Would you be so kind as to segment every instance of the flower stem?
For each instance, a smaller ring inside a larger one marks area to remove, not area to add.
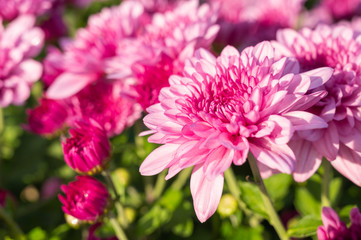
[[[119,223],[116,218],[115,218],[113,214],[111,214],[109,218],[109,220],[112,225],[118,239],[121,240],[127,240],[127,238],[123,230],[119,224]]]
[[[4,208],[0,206],[0,219],[2,219],[6,224],[9,228],[9,229],[12,233],[13,236],[15,240],[24,240],[26,239],[22,231],[14,220],[5,212]]]
[[[287,240],[289,239],[286,232],[285,228],[284,228],[276,211],[269,196],[260,173],[256,160],[252,154],[250,152],[248,159],[249,164],[253,174],[255,182],[258,186],[261,192],[261,195],[266,209],[268,213],[269,219],[270,224],[274,227],[277,233],[281,240]]]
[[[229,169],[225,171],[224,176],[228,187],[230,192],[237,201],[238,204],[240,209],[245,213],[247,217],[251,217],[253,215],[251,211],[247,208],[246,204],[241,200],[240,195],[241,197],[241,192],[237,183],[237,181],[233,171],[231,168],[227,168]]]
[[[111,188],[112,189],[115,196],[114,203],[115,207],[123,227],[127,227],[128,225],[124,209],[120,202],[120,197],[112,179],[111,175],[108,169],[102,172],[108,184]]]
[[[331,205],[329,197],[329,186],[332,176],[332,168],[330,163],[327,159],[323,159],[323,164],[322,162],[324,172],[323,173],[322,181],[321,186],[321,202],[322,206],[325,206],[330,207]]]
[[[158,199],[162,193],[166,185],[166,179],[165,181],[166,171],[163,171],[158,175],[153,192],[153,196],[154,200]]]
[[[177,178],[172,184],[170,187],[173,189],[178,190],[182,189],[185,184],[188,180],[192,172],[192,168],[190,166],[189,168],[182,170],[179,174]]]

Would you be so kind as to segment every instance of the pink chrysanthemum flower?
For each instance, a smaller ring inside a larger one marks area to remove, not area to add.
[[[29,97],[32,84],[40,78],[42,73],[42,65],[31,58],[37,55],[42,50],[44,34],[39,28],[34,27],[35,21],[35,16],[25,15],[12,21],[4,28],[0,18],[0,107],[5,107],[11,104],[19,105],[24,103],[27,98]]]
[[[324,225],[319,227],[317,230],[317,236],[319,240],[356,240],[360,239],[360,235],[361,231],[360,231],[359,227],[361,227],[361,215],[359,209],[356,207],[351,210],[350,214],[351,224],[350,228],[347,228],[346,224],[340,220],[336,212],[332,208],[326,207],[322,207],[322,221]]]
[[[90,85],[85,88],[69,100],[71,112],[74,119],[84,119],[91,118],[104,128],[109,137],[119,134],[127,127],[132,125],[136,120],[140,118],[141,112],[140,106],[130,99],[121,95],[123,91],[126,91],[121,83],[113,83],[111,84],[103,82],[98,82],[98,83]]]
[[[105,8],[98,14],[94,15],[89,18],[87,27],[78,31],[75,39],[66,45],[64,51],[64,72],[59,75],[50,86],[46,93],[48,98],[59,99],[69,97],[75,94],[88,85],[97,81],[104,81],[107,74],[106,65],[107,59],[115,57],[119,46],[123,46],[123,50],[127,52],[127,58],[122,62],[126,62],[125,72],[129,74],[131,65],[135,60],[141,57],[136,54],[131,54],[127,43],[139,34],[143,25],[146,20],[146,16],[143,8],[141,4],[133,2],[125,2],[120,5],[110,8]]]
[[[65,162],[73,169],[77,172],[82,174],[86,174],[90,175],[100,173],[107,165],[109,160],[111,149],[110,143],[107,137],[106,133],[103,128],[94,121],[90,121],[86,122],[82,121],[76,123],[74,128],[70,129],[69,132],[71,136],[62,142],[63,149]]]
[[[338,20],[344,18],[350,18],[355,15],[361,13],[361,1],[359,0],[322,0],[321,3],[321,7],[322,7],[328,10],[333,16],[336,20]]]
[[[181,2],[173,9],[161,14],[155,14],[150,24],[145,27],[146,31],[141,37],[141,41],[148,46],[148,49],[152,49],[152,53],[149,57],[142,59],[132,66],[132,68],[135,79],[136,77],[135,89],[137,93],[136,100],[141,104],[144,109],[157,102],[159,92],[162,87],[169,86],[168,79],[171,74],[181,74],[186,59],[191,57],[196,49],[201,47],[209,49],[220,27],[214,23],[217,19],[217,10],[210,8],[209,4],[198,5],[198,1],[189,1],[187,2]]]
[[[274,39],[278,29],[286,27],[293,27],[297,24],[298,17],[301,11],[304,0],[211,0],[212,4],[220,5],[221,9],[219,22],[221,27],[217,40],[220,42],[227,44],[233,44],[245,46],[265,40]]]
[[[100,219],[105,212],[109,204],[110,195],[106,187],[100,182],[96,179],[92,177],[88,176],[77,176],[75,181],[68,184],[70,185],[62,185],[61,189],[64,192],[65,196],[59,194],[58,196],[60,201],[63,205],[62,208],[65,213],[72,216],[81,221],[93,223]]]
[[[328,128],[324,129],[316,129],[308,131],[300,131],[292,143],[297,157],[297,162],[294,174],[295,181],[305,181],[316,171],[321,163],[322,156],[327,158],[338,171],[357,185],[361,185],[361,146],[361,103],[360,99],[361,85],[361,55],[361,43],[355,32],[351,28],[344,26],[338,26],[332,27],[324,25],[320,25],[315,30],[303,29],[299,32],[289,29],[279,31],[277,38],[278,42],[273,43],[280,55],[296,57],[300,63],[301,69],[308,70],[323,66],[328,66],[335,69],[333,76],[325,85],[319,88],[327,91],[328,95],[315,105],[307,110],[323,118],[328,124]]]
[[[28,124],[24,128],[29,131],[30,131],[39,135],[48,136],[54,135],[57,131],[61,131],[65,127],[68,116],[68,112],[67,107],[63,102],[44,98],[42,98],[39,105],[33,109],[29,109],[27,112],[28,118]]]
[[[128,1],[133,1],[141,3],[144,7],[149,13],[159,13],[164,12],[170,10],[174,8],[178,2],[185,1],[183,0],[130,0]]]
[[[51,9],[53,4],[56,0],[0,0],[0,17],[1,17],[5,20],[11,20],[17,17],[18,16],[25,14],[36,15],[36,16],[44,14],[47,11]]]
[[[191,178],[191,190],[195,210],[199,220],[203,222],[211,216],[217,208],[223,189],[223,172],[233,164],[242,166],[251,150],[256,159],[264,177],[275,171],[289,173],[293,171],[295,156],[287,144],[295,130],[323,128],[328,125],[320,118],[302,110],[308,105],[312,105],[325,95],[322,90],[310,95],[304,95],[308,90],[317,88],[329,79],[333,69],[323,68],[310,72],[299,74],[298,64],[294,59],[286,58],[275,61],[274,50],[269,42],[262,42],[254,47],[250,47],[239,53],[234,47],[226,47],[218,58],[202,48],[196,52],[194,58],[188,61],[184,69],[184,77],[174,75],[169,78],[170,86],[162,89],[159,98],[160,103],[153,105],[146,110],[150,113],[144,118],[144,122],[151,130],[145,133],[153,134],[148,141],[164,145],[155,150],[145,159],[140,168],[141,175],[154,175],[169,167],[167,180],[186,167],[194,166]]]

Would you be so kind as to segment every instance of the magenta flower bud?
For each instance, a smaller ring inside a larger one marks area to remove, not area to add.
[[[65,194],[65,196],[59,194],[58,196],[60,201],[63,205],[62,208],[64,213],[72,216],[79,220],[84,222],[93,223],[100,219],[107,210],[109,203],[110,195],[107,189],[103,184],[93,177],[87,176],[77,176],[75,181],[68,184],[70,185],[62,185],[61,189]]]
[[[107,137],[105,130],[98,125],[94,120],[90,122],[79,122],[75,124],[76,128],[69,130],[71,137],[62,142],[63,149],[65,162],[72,168],[76,171],[81,174],[86,174],[90,175],[98,173],[102,171],[107,164],[109,160],[110,152],[110,143]]]
[[[33,109],[27,110],[28,120],[28,125],[24,126],[25,129],[39,135],[48,136],[54,135],[59,131],[64,128],[68,114],[66,109],[62,102],[50,99],[42,98],[40,101],[40,105]]]

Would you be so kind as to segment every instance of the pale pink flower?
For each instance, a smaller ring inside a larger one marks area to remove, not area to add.
[[[157,13],[164,12],[170,10],[174,8],[178,2],[185,1],[187,0],[130,0],[128,1],[133,1],[141,3],[144,7],[149,13]]]
[[[75,39],[66,44],[64,48],[64,56],[63,60],[64,66],[64,72],[59,75],[49,87],[46,94],[48,98],[59,99],[69,97],[75,94],[91,83],[105,79],[104,75],[108,74],[106,71],[106,66],[107,59],[112,58],[116,56],[117,50],[120,46],[129,53],[128,42],[133,40],[139,33],[146,19],[144,10],[141,4],[132,2],[125,2],[120,5],[110,8],[105,8],[98,14],[94,15],[89,18],[87,27],[83,29],[78,30]],[[131,54],[127,54],[126,62],[129,66],[134,62],[133,58],[138,59],[139,55]],[[124,70],[130,74],[130,67]]]
[[[322,221],[324,225],[319,227],[317,230],[317,236],[319,240],[356,240],[360,239],[360,235],[361,231],[360,232],[361,222],[361,215],[359,209],[355,206],[350,212],[351,225],[349,229],[344,222],[340,221],[339,217],[333,209],[329,207],[322,207]]]
[[[167,180],[185,168],[194,166],[190,184],[195,209],[198,219],[203,222],[211,216],[216,210],[222,194],[223,184],[223,172],[233,164],[241,165],[246,161],[249,151],[254,155],[264,176],[268,176],[270,171],[277,171],[290,174],[294,169],[295,156],[287,144],[295,130],[302,130],[327,127],[327,125],[322,119],[310,113],[301,110],[308,105],[312,105],[324,96],[324,91],[318,91],[311,95],[304,95],[308,90],[317,88],[329,79],[333,69],[323,68],[300,74],[297,62],[293,59],[285,58],[275,61],[274,50],[269,42],[263,42],[253,47],[246,48],[241,54],[233,47],[227,46],[217,58],[203,48],[195,52],[195,56],[187,62],[182,76],[172,75],[169,80],[170,86],[162,89],[159,96],[160,103],[153,105],[146,110],[150,113],[144,118],[144,122],[151,130],[145,133],[152,134],[148,141],[164,145],[155,150],[145,159],[140,168],[141,175],[154,175],[169,167]]]
[[[307,110],[323,118],[328,124],[328,128],[324,129],[316,129],[308,131],[299,131],[292,144],[297,158],[297,162],[294,174],[295,181],[305,181],[316,171],[321,163],[322,156],[327,158],[338,171],[357,185],[361,184],[361,145],[361,100],[360,96],[361,88],[361,55],[361,43],[355,32],[350,28],[346,26],[338,26],[332,27],[324,25],[320,25],[315,30],[303,29],[298,32],[288,29],[279,31],[277,38],[278,42],[273,43],[277,50],[280,56],[289,56],[296,57],[300,63],[301,69],[308,70],[323,66],[328,66],[334,68],[335,72],[330,80],[318,90],[326,90],[329,94],[315,105]]]
[[[304,0],[211,0],[212,3],[221,7],[220,17],[219,21],[221,28],[217,40],[222,43],[240,45],[246,46],[264,40],[274,39],[278,29],[286,27],[295,27],[296,24],[303,5]]]
[[[12,21],[4,28],[0,18],[0,107],[5,107],[11,104],[19,105],[24,103],[30,95],[30,89],[33,83],[41,77],[42,71],[42,65],[31,58],[37,55],[40,51],[42,49],[44,36],[43,32],[38,28],[34,27],[36,17],[28,15],[24,15]]]
[[[18,16],[25,14],[35,15],[36,16],[44,14],[46,11],[50,10],[55,0],[0,0],[0,17],[1,17],[5,20],[11,20],[17,17]]]

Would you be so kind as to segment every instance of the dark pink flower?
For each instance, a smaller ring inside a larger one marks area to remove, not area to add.
[[[360,239],[361,233],[361,215],[359,209],[356,207],[352,208],[350,212],[350,216],[351,224],[349,228],[347,228],[346,224],[340,220],[337,214],[332,208],[328,207],[322,207],[322,218],[323,226],[320,226],[317,230],[317,236],[319,240],[356,240]]]
[[[75,128],[69,129],[70,137],[62,142],[63,149],[65,162],[73,169],[79,173],[84,174],[92,175],[101,172],[105,168],[109,160],[111,149],[110,143],[103,128],[93,121],[87,122],[78,122],[75,124]]]
[[[63,102],[44,98],[40,99],[40,105],[32,109],[27,109],[28,120],[28,124],[23,127],[27,130],[40,135],[49,136],[56,134],[57,131],[61,131],[65,127],[68,114],[66,107]]]
[[[50,199],[56,196],[62,183],[61,184],[61,179],[58,177],[51,177],[47,179],[46,179],[43,184],[41,188],[41,199],[46,200]]]
[[[276,32],[278,29],[286,27],[293,27],[297,24],[298,17],[301,11],[304,0],[211,0],[210,2],[221,7],[219,22],[221,28],[216,41],[226,44],[233,44],[246,46],[257,43],[263,40],[270,40],[275,38]]]
[[[321,3],[321,7],[322,7],[328,10],[333,16],[336,20],[338,20],[344,18],[349,18],[357,14],[361,14],[361,1],[359,0],[322,0]]]
[[[74,120],[91,118],[95,120],[99,125],[103,127],[109,137],[119,134],[127,127],[132,125],[140,117],[141,109],[139,105],[127,97],[122,95],[122,91],[131,92],[131,90],[125,90],[125,87],[119,82],[110,83],[102,82],[97,82],[97,83],[89,85],[69,100],[70,104],[70,107]]]
[[[17,17],[24,14],[29,14],[37,16],[44,14],[46,11],[50,10],[55,0],[0,0],[0,17],[4,19],[5,20],[12,20]]]
[[[106,187],[100,182],[94,178],[89,176],[77,176],[75,181],[68,184],[70,185],[62,185],[61,189],[64,192],[65,196],[59,194],[58,196],[60,201],[63,205],[62,208],[65,213],[72,216],[81,221],[89,222],[93,223],[97,221],[106,212],[109,202],[110,196],[108,191]]]
[[[279,55],[298,58],[302,70],[310,70],[319,67],[328,66],[335,69],[333,77],[324,85],[317,90],[324,90],[328,92],[327,96],[307,110],[323,118],[328,124],[328,128],[305,131],[299,131],[291,144],[297,157],[297,162],[294,174],[295,181],[305,181],[316,171],[321,163],[322,157],[326,157],[338,171],[357,185],[361,184],[361,145],[361,100],[360,96],[361,90],[361,56],[361,43],[357,33],[349,27],[343,25],[331,27],[326,25],[320,25],[314,30],[305,28],[297,32],[290,29],[278,31],[277,42],[273,42]]]
[[[20,105],[24,103],[30,95],[30,89],[33,83],[41,77],[42,71],[42,65],[31,58],[37,55],[40,51],[42,49],[44,36],[43,32],[38,28],[34,27],[35,23],[35,16],[25,15],[19,17],[11,22],[4,28],[0,18],[0,51],[1,55],[0,60],[0,107],[5,107],[11,104]]]
[[[263,42],[253,47],[246,48],[241,54],[233,47],[226,47],[218,58],[202,48],[196,52],[194,58],[188,60],[182,76],[172,75],[169,80],[170,86],[162,89],[159,96],[160,103],[153,105],[146,110],[150,113],[144,118],[144,122],[151,130],[145,133],[152,134],[148,141],[164,145],[155,150],[145,159],[140,168],[141,175],[154,175],[169,167],[167,180],[186,167],[194,166],[191,178],[191,190],[195,210],[199,220],[203,222],[211,216],[217,208],[223,189],[223,172],[233,164],[241,165],[246,161],[249,151],[254,155],[264,176],[268,176],[274,171],[289,173],[293,171],[295,160],[294,154],[287,144],[295,131],[328,127],[321,118],[302,110],[308,105],[312,105],[325,95],[323,90],[311,95],[304,94],[309,90],[317,88],[329,79],[332,73],[331,68],[321,68],[314,71],[300,74],[298,64],[294,59],[284,58],[277,61],[274,58],[274,50],[269,42]]]

